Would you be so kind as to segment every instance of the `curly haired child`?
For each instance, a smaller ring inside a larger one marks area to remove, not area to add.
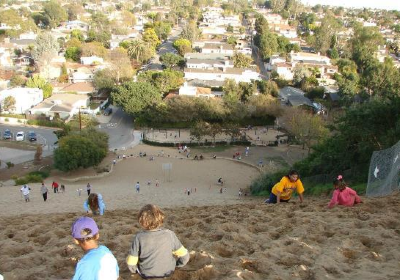
[[[163,223],[165,216],[161,210],[155,205],[147,204],[139,211],[138,218],[139,223],[144,230],[139,232],[134,236],[130,251],[126,261],[129,268],[132,273],[138,273],[144,279],[170,277],[174,272],[176,267],[182,267],[186,265],[190,258],[187,249],[181,243],[173,231],[162,228]]]

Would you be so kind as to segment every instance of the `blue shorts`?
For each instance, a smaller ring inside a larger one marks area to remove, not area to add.
[[[270,195],[269,199],[266,200],[265,203],[276,204],[277,202],[277,196],[271,192]],[[285,203],[289,202],[290,199],[286,200],[280,199],[280,202],[287,202]]]

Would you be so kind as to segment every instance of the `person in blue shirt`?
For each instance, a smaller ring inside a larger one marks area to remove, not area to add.
[[[85,253],[82,259],[77,264],[75,273],[72,280],[117,280],[119,276],[119,269],[117,261],[113,254],[107,247],[98,244],[99,234],[99,230],[95,221],[89,217],[79,217],[73,224],[71,230],[74,241]]]
[[[101,194],[91,193],[86,201],[85,201],[83,206],[86,212],[89,213],[89,209],[93,214],[94,215],[103,215],[106,208],[106,207]]]

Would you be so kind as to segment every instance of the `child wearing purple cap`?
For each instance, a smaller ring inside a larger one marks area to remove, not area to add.
[[[99,234],[99,230],[95,221],[89,217],[79,217],[73,224],[71,229],[75,244],[79,245],[85,253],[82,259],[78,262],[73,280],[116,280],[119,276],[119,269],[117,261],[111,251],[106,247],[102,245],[98,245]]]

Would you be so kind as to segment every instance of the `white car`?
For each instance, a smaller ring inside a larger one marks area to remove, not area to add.
[[[16,139],[15,137],[16,141],[24,141],[25,135],[23,131],[18,132],[16,135]]]

